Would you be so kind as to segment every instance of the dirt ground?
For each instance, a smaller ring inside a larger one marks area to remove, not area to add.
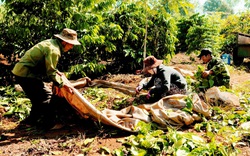
[[[85,154],[78,154],[88,150],[87,155],[91,156],[106,155],[111,155],[111,152],[123,146],[120,140],[132,134],[128,132],[96,122],[91,119],[80,120],[72,123],[59,129],[46,131],[42,130],[37,130],[31,127],[23,129],[17,128],[18,124],[17,125],[16,119],[3,117],[2,122],[2,135],[0,141],[0,156],[19,156],[34,155],[38,156],[43,155],[43,156],[52,155],[70,155],[74,156],[76,155],[81,156]],[[187,70],[194,71],[197,69],[197,65],[201,64],[200,60],[196,59],[195,55],[187,56],[182,53],[178,53],[174,57],[168,65],[176,67]],[[231,85],[234,86],[250,79],[250,77],[248,61],[246,60],[244,65],[245,69],[238,72],[233,72],[231,75]],[[121,82],[128,85],[136,86],[140,80],[139,76],[133,75],[118,75],[114,76],[110,76],[108,79],[113,82]],[[250,155],[250,151],[249,148],[242,148],[243,153],[239,156]],[[192,56],[196,60],[194,61],[189,60]]]

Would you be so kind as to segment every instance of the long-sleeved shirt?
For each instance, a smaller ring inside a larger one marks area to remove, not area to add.
[[[61,57],[61,51],[63,51],[62,45],[58,39],[47,39],[37,44],[27,51],[17,64],[15,66],[12,71],[13,74],[17,76],[24,77],[35,78],[39,78],[42,76],[48,76],[52,81],[58,83],[60,86],[63,82],[61,78],[58,74],[56,74],[57,70],[56,67],[60,57]]]
[[[212,70],[213,72],[214,77],[215,75],[214,80],[214,82],[216,86],[224,85],[228,87],[229,86],[230,78],[230,74],[225,64],[222,60],[222,59],[216,57],[212,57],[212,58],[209,62],[207,66],[207,70]]]
[[[183,89],[187,89],[187,83],[185,78],[176,70],[171,67],[166,66],[162,64],[157,67],[157,73],[153,75],[149,81],[140,85],[142,85],[142,88],[147,89],[155,85],[155,81],[156,79],[160,79],[161,81],[161,85],[156,85],[154,89],[153,87],[150,91],[151,94],[161,94],[165,92],[170,90],[170,84],[175,84],[178,88]]]

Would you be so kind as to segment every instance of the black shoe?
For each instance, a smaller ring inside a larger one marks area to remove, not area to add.
[[[42,117],[37,121],[36,126],[38,129],[45,130],[49,130],[54,127],[56,123],[54,119],[49,116],[44,116]]]
[[[34,127],[34,126],[27,124],[19,123],[19,125],[15,128],[18,129],[22,130],[26,129]]]

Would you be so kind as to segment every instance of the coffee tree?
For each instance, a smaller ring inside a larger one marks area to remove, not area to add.
[[[40,41],[51,37],[55,34],[61,31],[65,26],[77,30],[79,39],[82,45],[74,48],[69,54],[63,55],[58,67],[62,71],[68,71],[68,74],[76,78],[84,76],[96,76],[114,69],[113,72],[131,72],[135,69],[141,66],[143,49],[144,43],[147,43],[147,55],[156,55],[156,57],[164,59],[167,55],[173,55],[175,50],[176,34],[176,29],[175,20],[165,11],[164,13],[164,7],[159,7],[161,3],[157,3],[157,7],[151,8],[140,1],[133,2],[119,1],[119,2],[112,0],[106,1],[102,0],[88,1],[73,0],[67,1],[61,1],[19,0],[8,0],[5,2],[6,12],[3,19],[0,24],[4,31],[0,31],[1,41],[0,51],[8,60],[11,64],[12,68],[15,63],[24,53],[27,50]],[[2,73],[10,72],[9,69]],[[146,39],[144,34],[148,34]],[[111,65],[110,69],[107,65]],[[148,27],[146,30],[146,24]]]

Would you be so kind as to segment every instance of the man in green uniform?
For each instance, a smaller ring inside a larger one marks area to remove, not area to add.
[[[23,123],[30,125],[42,124],[37,121],[42,118],[46,121],[47,119],[47,126],[51,126],[48,121],[52,121],[54,116],[54,111],[55,109],[53,103],[54,96],[51,89],[44,85],[44,83],[41,77],[47,76],[54,84],[60,87],[64,87],[72,93],[72,87],[66,84],[64,84],[60,76],[60,72],[56,68],[58,62],[62,52],[66,52],[72,49],[74,45],[80,45],[80,43],[77,39],[77,32],[71,29],[66,28],[59,34],[54,34],[55,38],[51,39],[44,40],[37,44],[27,51],[17,64],[13,68],[12,72],[15,76],[17,84],[18,82],[22,88],[27,96],[31,101],[32,105],[29,117],[24,120]]]
[[[228,88],[229,88],[230,84],[230,74],[224,62],[219,58],[213,56],[211,50],[207,49],[203,49],[198,57],[202,60],[204,64],[208,63],[207,66],[207,70],[202,73],[202,77],[205,78],[206,78],[210,75],[213,75],[214,86],[224,86]]]

